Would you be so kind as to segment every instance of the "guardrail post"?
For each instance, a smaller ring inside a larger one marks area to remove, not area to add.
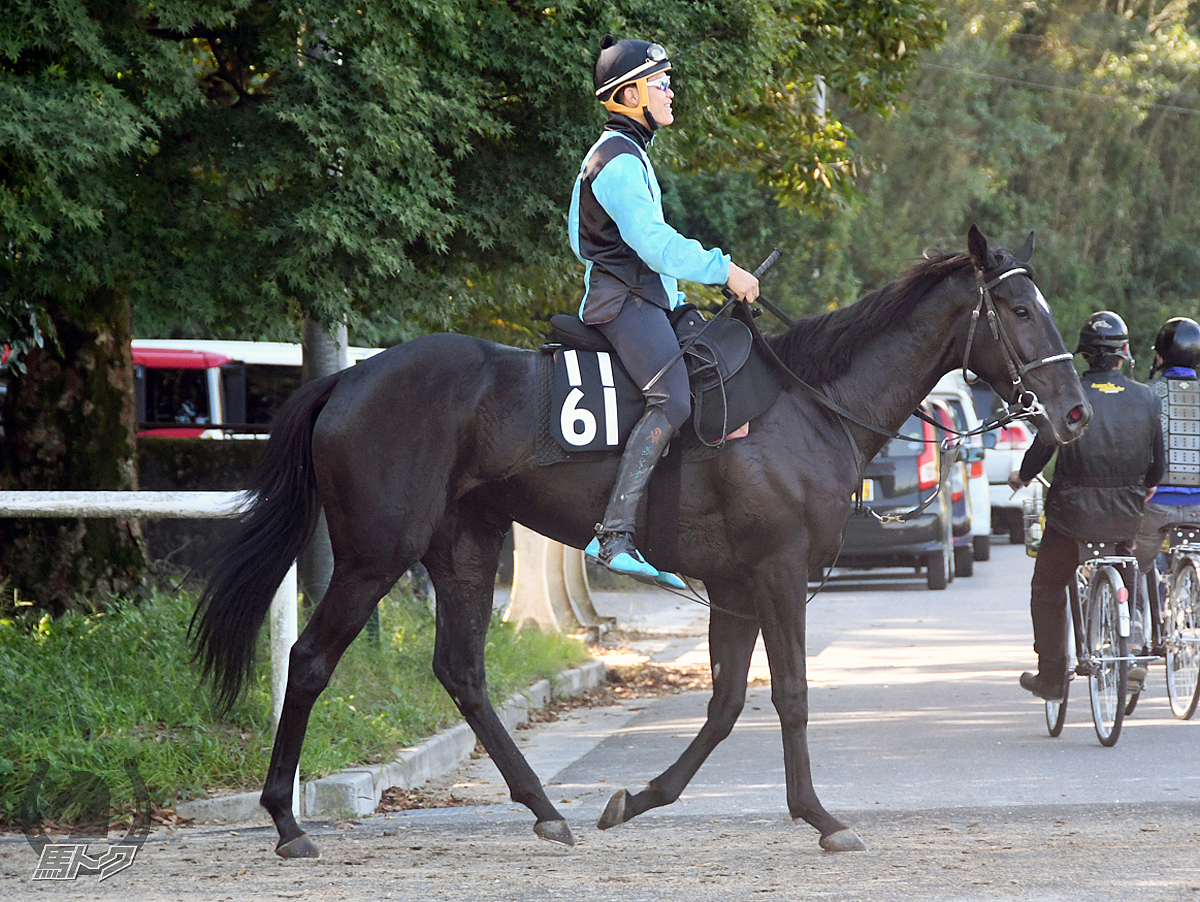
[[[504,621],[516,623],[518,628],[533,626],[548,632],[595,633],[612,624],[611,620],[598,616],[591,598],[582,551],[547,538],[519,524],[513,524],[514,576],[510,603],[503,616]]]
[[[273,740],[278,728],[286,692],[290,652],[297,639],[298,631],[298,578],[297,565],[293,562],[272,601],[269,614],[272,679],[272,710]],[[293,815],[300,816],[300,800],[299,769],[297,769],[294,779],[292,802]]]

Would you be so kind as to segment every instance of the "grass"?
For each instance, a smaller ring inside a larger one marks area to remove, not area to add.
[[[265,627],[261,636],[256,677],[236,707],[224,718],[216,718],[207,687],[200,685],[185,636],[195,599],[187,595],[160,594],[140,606],[129,604],[104,615],[66,615],[31,623],[0,619],[0,824],[17,823],[23,796],[39,759],[50,761],[40,795],[53,800],[71,784],[73,770],[94,774],[110,788],[113,809],[129,811],[135,798],[123,763],[132,757],[156,808],[220,791],[260,789],[270,757],[270,669]],[[302,781],[354,765],[389,760],[398,747],[410,745],[461,718],[431,671],[435,619],[426,604],[396,591],[381,602],[377,641],[365,630],[350,647],[312,712],[301,762]],[[486,639],[489,693],[496,703],[526,685],[584,661],[588,653],[579,641],[563,636],[516,630],[496,617]]]

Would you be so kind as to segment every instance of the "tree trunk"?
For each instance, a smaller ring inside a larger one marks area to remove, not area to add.
[[[121,293],[106,287],[89,296],[82,312],[49,305],[60,345],[33,349],[25,359],[27,371],[10,379],[0,487],[10,490],[132,490],[137,488],[135,446],[136,441],[130,312]],[[49,518],[41,519],[0,519],[0,580],[4,581],[5,609],[15,597],[56,614],[69,610],[91,611],[106,608],[115,596],[137,598],[145,591],[148,562],[139,521],[104,518],[75,519]]]
[[[332,332],[325,329],[317,320],[305,319],[304,326],[303,381],[308,382],[340,371],[349,365],[347,331],[346,325],[335,326]],[[333,568],[333,555],[324,513],[322,509],[312,538],[299,557],[298,576],[306,607],[311,610],[322,598],[331,580]]]

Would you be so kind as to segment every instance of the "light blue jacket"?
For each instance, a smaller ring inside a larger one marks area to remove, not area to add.
[[[569,232],[572,249],[585,265],[585,290],[578,314],[587,323],[605,323],[616,317],[626,299],[632,294],[669,311],[684,299],[678,288],[679,279],[707,284],[723,284],[729,277],[730,257],[717,248],[705,249],[698,241],[685,237],[665,222],[659,185],[646,149],[652,133],[629,118],[615,113],[606,124],[606,131],[586,155],[574,185],[569,214]]]

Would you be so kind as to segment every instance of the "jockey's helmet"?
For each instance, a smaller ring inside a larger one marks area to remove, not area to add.
[[[1154,343],[1154,350],[1161,359],[1163,368],[1174,366],[1196,369],[1200,363],[1200,325],[1195,320],[1185,317],[1173,317],[1166,322],[1159,331]]]
[[[594,68],[594,86],[597,99],[611,112],[635,115],[639,112],[646,116],[649,99],[648,79],[657,74],[671,70],[671,59],[662,45],[634,39],[616,39],[609,33],[601,39],[599,54]],[[639,99],[637,106],[627,106],[621,102],[622,89],[630,85],[638,87]],[[657,126],[647,114],[647,121],[652,129]]]
[[[1089,361],[1108,356],[1119,357],[1133,364],[1133,360],[1128,347],[1128,331],[1125,323],[1121,317],[1112,311],[1099,311],[1088,317],[1080,331],[1079,342],[1075,352],[1083,354]]]

